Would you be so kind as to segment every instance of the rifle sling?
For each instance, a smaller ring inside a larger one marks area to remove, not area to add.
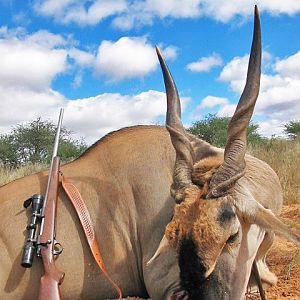
[[[103,273],[112,286],[116,291],[120,299],[122,299],[122,294],[121,290],[118,286],[109,275],[107,271],[101,254],[100,249],[96,240],[94,230],[89,212],[84,202],[80,193],[76,187],[64,177],[62,173],[62,184],[63,188],[75,209],[78,216],[83,229],[84,233],[93,256],[96,262]]]

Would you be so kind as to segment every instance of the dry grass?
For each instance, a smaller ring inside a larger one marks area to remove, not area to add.
[[[47,169],[47,166],[42,164],[28,164],[28,165],[16,168],[15,169],[0,167],[0,186],[4,185],[18,178],[19,178]]]
[[[291,141],[275,139],[272,139],[264,144],[257,146],[248,147],[248,151],[253,155],[258,158],[268,163],[275,171],[278,175],[283,189],[284,195],[284,200],[285,204],[300,203],[300,141]]]

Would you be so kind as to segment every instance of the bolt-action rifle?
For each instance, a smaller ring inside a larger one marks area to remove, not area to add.
[[[48,182],[45,197],[37,194],[33,196],[24,202],[24,207],[26,208],[32,204],[32,213],[30,223],[27,227],[28,235],[23,251],[21,265],[27,268],[31,267],[35,253],[42,258],[45,274],[41,277],[39,295],[39,300],[56,300],[61,299],[61,295],[59,287],[64,278],[64,273],[59,271],[56,267],[54,261],[54,256],[60,254],[62,250],[61,245],[55,240],[55,226],[56,210],[58,194],[59,181],[60,159],[57,155],[57,152],[63,116],[63,109],[61,109],[58,123],[50,169],[48,177]],[[38,237],[35,236],[38,231]]]

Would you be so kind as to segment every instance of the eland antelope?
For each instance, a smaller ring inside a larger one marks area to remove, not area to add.
[[[61,168],[65,176],[78,187],[89,210],[95,229],[96,238],[100,244],[102,253],[108,272],[121,288],[124,296],[150,297],[155,300],[163,300],[176,297],[177,291],[185,291],[189,299],[243,300],[251,272],[252,263],[256,261],[262,281],[271,284],[276,283],[276,277],[269,270],[264,259],[276,232],[299,245],[300,239],[287,228],[275,215],[279,213],[282,203],[282,192],[278,178],[275,173],[266,163],[246,154],[246,131],[259,90],[261,51],[259,16],[256,8],[254,34],[246,85],[234,115],[229,125],[227,143],[225,150],[214,147],[186,132],[180,120],[180,102],[174,82],[159,51],[158,55],[162,67],[167,93],[167,128],[156,126],[137,126],[123,129],[107,135],[91,147],[79,158]],[[40,261],[35,261],[31,269],[25,270],[20,265],[20,258],[26,233],[25,228],[29,214],[22,210],[22,202],[33,194],[46,192],[47,172],[41,172],[14,181],[0,188],[0,299],[36,299],[43,268]],[[61,290],[63,299],[110,299],[115,297],[114,291],[98,269],[90,252],[73,208],[64,193],[60,189],[57,216],[57,239],[64,246],[64,252],[56,261],[57,268],[66,273]]]

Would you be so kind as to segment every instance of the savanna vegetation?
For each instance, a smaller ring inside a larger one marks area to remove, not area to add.
[[[225,147],[226,143],[227,133],[227,128],[231,118],[227,117],[218,117],[214,114],[208,114],[204,119],[196,122],[188,129],[189,132],[197,136],[211,144],[218,147]],[[265,138],[262,138],[258,132],[259,125],[250,122],[247,132],[247,139],[248,143],[253,144],[259,144],[263,142]]]
[[[254,156],[268,163],[275,171],[279,177],[283,189],[284,197],[284,203],[287,204],[300,203],[300,139],[289,140],[272,138],[272,139],[263,141],[263,143],[254,145],[250,144],[248,148],[248,152]]]
[[[17,178],[39,171],[46,169],[50,161],[55,131],[55,125],[47,121],[42,121],[40,118],[24,125],[18,125],[9,133],[5,135],[0,135],[0,186]],[[282,125],[287,138],[274,138],[269,139],[261,137],[258,132],[258,125],[251,122],[248,128],[248,152],[256,157],[265,161],[275,170],[279,177],[283,188],[285,204],[300,203],[300,120],[295,120]],[[218,147],[224,147],[226,143],[226,131],[230,118],[221,118],[211,114],[203,120],[194,123],[188,130],[190,132]],[[86,148],[84,141],[71,139],[71,132],[64,128],[59,149],[59,154],[63,162],[69,161],[79,156]]]
[[[53,147],[56,131],[56,125],[49,121],[38,118],[36,120],[23,124],[19,124],[12,128],[11,131],[5,134],[0,134],[0,186],[20,177],[44,170],[48,167],[51,161]],[[64,163],[71,161],[81,155],[87,148],[86,144],[83,139],[79,140],[72,138],[70,131],[64,127],[62,127],[59,144],[58,154],[61,158],[61,162]]]
[[[4,167],[14,168],[30,164],[49,164],[51,160],[56,130],[56,125],[49,121],[38,118],[36,120],[23,124],[19,124],[12,128],[11,132],[4,134],[0,134],[0,162]],[[61,130],[58,154],[61,158],[62,162],[68,162],[79,156],[86,148],[86,143],[82,140],[77,140],[71,137],[71,132],[64,127]]]

